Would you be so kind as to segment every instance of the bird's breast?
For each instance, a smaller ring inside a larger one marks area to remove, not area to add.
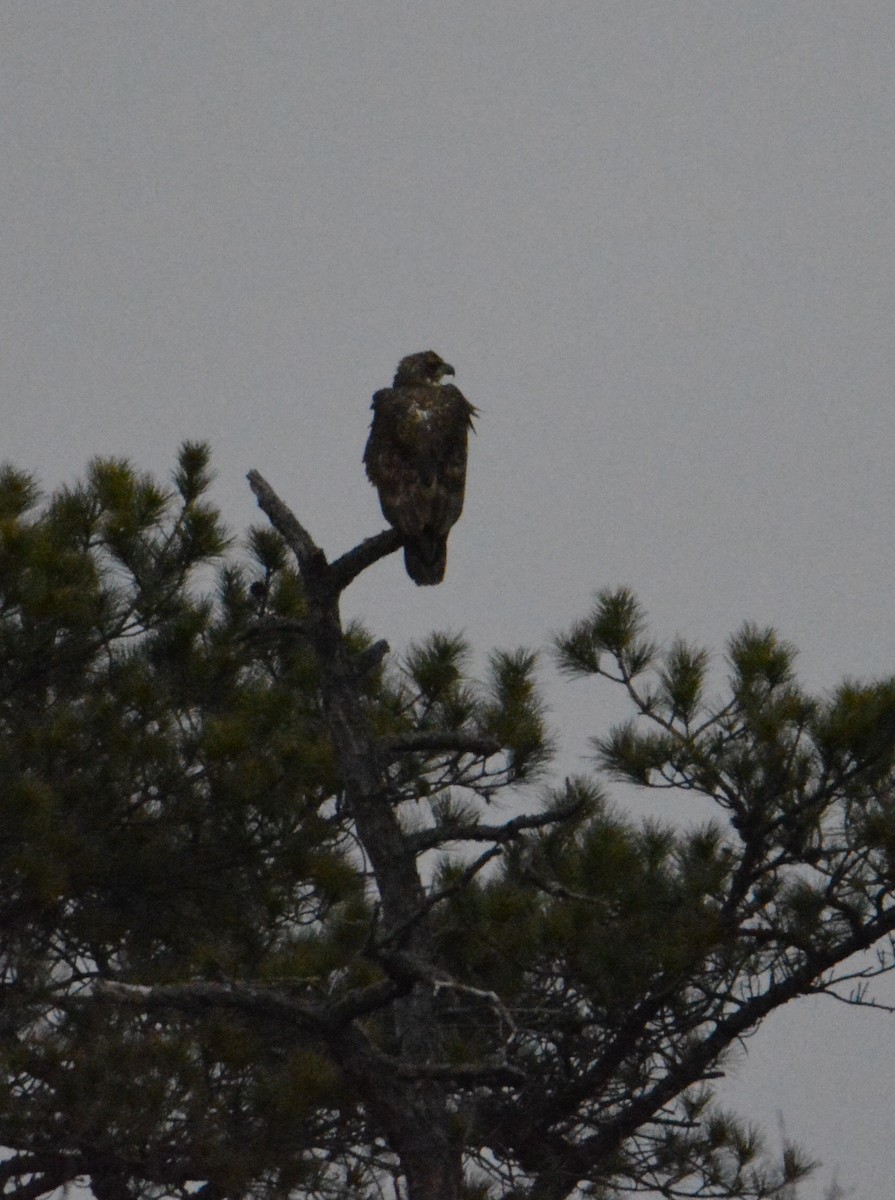
[[[427,405],[416,403],[411,406],[409,414],[412,421],[416,424],[420,424],[427,425],[431,422],[433,415],[432,409]]]

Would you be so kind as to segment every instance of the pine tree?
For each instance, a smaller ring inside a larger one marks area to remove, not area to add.
[[[651,1189],[664,1196],[765,1197],[804,1178],[810,1164],[790,1145],[776,1164],[763,1153],[759,1133],[716,1105],[711,1090],[730,1053],[779,1005],[823,990],[868,1003],[871,978],[893,966],[895,680],[845,685],[824,701],[807,696],[795,680],[792,649],[769,631],[746,626],[730,640],[727,694],[709,701],[707,652],[678,642],[660,653],[630,592],[601,592],[592,613],[556,642],[561,669],[626,689],[635,716],[596,744],[601,773],[645,787],[695,791],[716,806],[717,819],[695,830],[626,820],[594,777],[549,785],[550,740],[529,651],[495,651],[485,680],[474,680],[463,640],[436,634],[398,657],[359,626],[342,626],[339,597],[360,572],[401,545],[393,530],[369,539],[331,563],[262,477],[248,477],[269,525],[250,530],[247,554],[234,547],[209,499],[208,448],[186,444],[168,489],[121,461],[94,461],[83,483],[42,500],[32,478],[8,467],[0,479],[0,1009],[0,1138],[4,1195],[29,1200],[79,1179],[101,1200],[168,1196],[442,1200],[604,1197]],[[873,947],[878,957],[865,967],[853,956]]]

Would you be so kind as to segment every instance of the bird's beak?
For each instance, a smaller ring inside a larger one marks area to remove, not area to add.
[[[456,374],[455,369],[451,365],[446,363],[442,363],[441,370],[442,375],[449,375],[453,376]]]

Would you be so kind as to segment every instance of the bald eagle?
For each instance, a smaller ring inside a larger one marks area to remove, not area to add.
[[[367,476],[378,491],[383,515],[403,537],[405,566],[409,576],[418,585],[439,584],[445,575],[448,533],[461,514],[464,499],[468,434],[477,411],[454,385],[441,383],[442,376],[455,374],[454,369],[432,350],[406,356],[399,364],[392,387],[377,391],[372,400],[373,418],[364,457]]]

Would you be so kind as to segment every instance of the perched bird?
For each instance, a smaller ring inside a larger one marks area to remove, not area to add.
[[[431,350],[403,357],[397,369],[392,387],[376,391],[372,400],[373,418],[364,457],[367,476],[378,491],[382,513],[403,539],[405,564],[408,575],[418,585],[439,584],[445,575],[448,533],[461,514],[464,499],[468,434],[477,411],[454,385],[441,383],[442,376],[455,374],[454,369]]]

